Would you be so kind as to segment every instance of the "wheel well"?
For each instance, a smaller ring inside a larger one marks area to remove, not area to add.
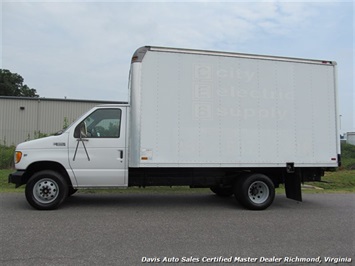
[[[268,177],[273,183],[275,188],[278,188],[280,183],[281,183],[282,177],[282,172],[278,171],[279,170],[273,171],[272,171],[268,169],[266,171],[262,169],[257,169],[253,171],[244,171],[228,173],[225,179],[223,179],[224,184],[228,184],[229,186],[233,186],[235,182],[248,175],[253,174],[262,174]]]
[[[64,178],[69,186],[70,187],[72,187],[72,184],[67,172],[64,167],[60,164],[56,162],[48,161],[42,161],[40,162],[36,162],[30,165],[26,170],[26,183],[33,174],[40,171],[46,170],[50,170],[55,171],[61,174]]]

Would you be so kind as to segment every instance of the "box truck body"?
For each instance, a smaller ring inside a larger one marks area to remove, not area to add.
[[[143,48],[139,59],[132,64],[132,76],[136,77],[132,82],[131,118],[130,167],[285,167],[287,162],[293,162],[295,167],[336,167],[339,150],[336,103],[336,77],[335,64],[330,62],[220,53],[209,53],[167,49],[150,49]]]
[[[246,207],[252,209],[265,209],[273,202],[275,187],[284,182],[287,197],[301,201],[301,181],[320,180],[325,169],[337,167],[340,163],[340,143],[338,131],[336,62],[326,61],[196,50],[154,47],[142,47],[135,52],[132,59],[129,81],[130,102],[119,105],[105,105],[96,107],[85,114],[59,135],[18,145],[15,156],[17,172],[9,176],[9,181],[18,185],[26,184],[26,198],[32,206],[39,209],[52,209],[58,207],[67,195],[81,188],[123,187],[134,186],[164,186],[187,185],[193,187],[210,187],[212,191],[221,196],[233,195]]]

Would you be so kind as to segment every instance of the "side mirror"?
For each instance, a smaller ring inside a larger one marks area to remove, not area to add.
[[[75,138],[83,138],[87,137],[87,129],[86,124],[84,121],[82,122],[75,128],[74,135]]]

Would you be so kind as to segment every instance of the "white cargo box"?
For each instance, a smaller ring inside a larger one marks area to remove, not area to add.
[[[138,49],[132,61],[130,89],[131,95],[130,158],[129,167],[285,167],[287,163],[294,163],[294,167],[337,167],[340,148],[337,121],[336,62],[229,53],[150,47],[145,47]]]

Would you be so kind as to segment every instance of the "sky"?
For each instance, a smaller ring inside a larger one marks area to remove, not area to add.
[[[328,60],[336,61],[338,65],[339,105],[339,112],[341,116],[341,132],[355,131],[354,54],[354,15],[355,7],[353,1],[257,1],[250,2],[236,1],[128,1],[17,1],[1,0],[1,52],[0,67],[21,75],[28,86],[37,90],[40,97],[97,100],[128,101],[128,77],[131,57],[136,49],[146,45],[210,50]]]

